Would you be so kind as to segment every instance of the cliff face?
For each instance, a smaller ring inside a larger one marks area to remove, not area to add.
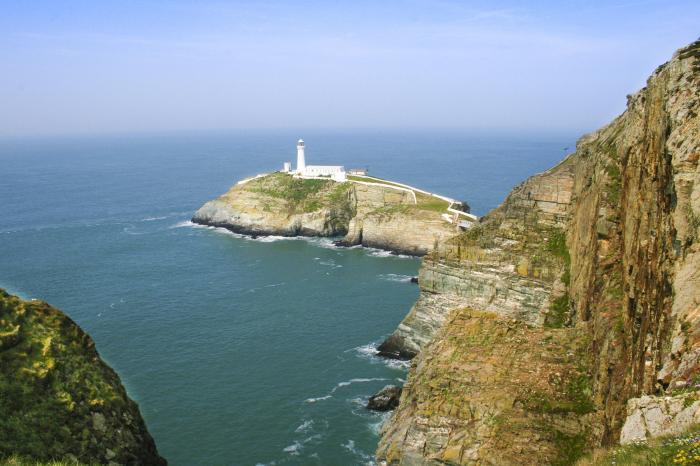
[[[433,248],[434,244],[456,234],[454,228],[440,217],[448,205],[440,206],[418,197],[417,205],[409,192],[371,184],[341,183],[315,179],[297,179],[285,174],[277,173],[257,178],[234,186],[220,198],[208,202],[195,213],[192,220],[197,223],[227,228],[238,233],[258,235],[305,236],[345,236],[344,243],[350,245],[361,245],[389,250],[399,253],[423,255]]]
[[[0,413],[0,458],[16,454],[33,460],[46,461],[54,459],[91,464],[166,465],[166,461],[158,455],[154,441],[148,432],[136,404],[129,398],[116,373],[100,359],[92,339],[63,313],[45,303],[37,301],[23,301],[0,290]]]
[[[513,191],[502,205],[490,213],[469,231],[452,240],[441,242],[436,250],[424,258],[419,277],[420,295],[416,303],[394,333],[379,348],[384,354],[410,358],[417,354],[443,324],[450,310],[461,307],[485,310],[506,317],[516,318],[534,325],[542,325],[549,303],[550,295],[563,266],[563,228],[568,218],[567,207],[570,203],[573,180],[573,160],[567,159],[549,171],[529,179]]]
[[[413,309],[383,346],[388,353],[416,356],[398,409],[385,428],[378,451],[378,459],[397,464],[451,463],[460,464],[570,464],[580,453],[593,446],[618,442],[626,416],[625,404],[634,397],[667,395],[696,385],[700,352],[700,273],[698,233],[700,226],[700,184],[696,187],[700,151],[700,41],[678,51],[670,62],[655,70],[644,89],[629,97],[627,110],[610,125],[579,140],[576,152],[551,170],[531,178],[513,190],[501,206],[486,216],[476,228],[445,242],[425,258],[420,276],[421,296]]]

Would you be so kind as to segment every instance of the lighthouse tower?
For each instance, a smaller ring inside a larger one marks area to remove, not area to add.
[[[303,175],[306,169],[304,149],[305,148],[303,139],[299,139],[297,143],[297,173]]]

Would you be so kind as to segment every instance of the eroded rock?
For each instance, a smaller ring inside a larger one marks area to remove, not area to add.
[[[371,410],[380,411],[387,411],[395,409],[398,405],[402,390],[401,387],[393,385],[387,385],[376,394],[370,397],[368,401],[367,408]]]

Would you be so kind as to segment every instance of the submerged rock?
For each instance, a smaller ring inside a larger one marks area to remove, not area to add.
[[[388,411],[394,409],[398,406],[402,390],[402,388],[394,385],[387,385],[376,394],[370,397],[367,406],[368,409],[378,411]]]

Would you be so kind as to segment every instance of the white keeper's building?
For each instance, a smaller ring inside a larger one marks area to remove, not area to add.
[[[347,180],[347,175],[344,166],[318,165],[306,165],[305,156],[305,145],[303,139],[299,139],[297,143],[297,162],[296,169],[292,171],[290,162],[284,163],[282,172],[289,173],[302,178],[329,178],[338,182],[343,182]]]

